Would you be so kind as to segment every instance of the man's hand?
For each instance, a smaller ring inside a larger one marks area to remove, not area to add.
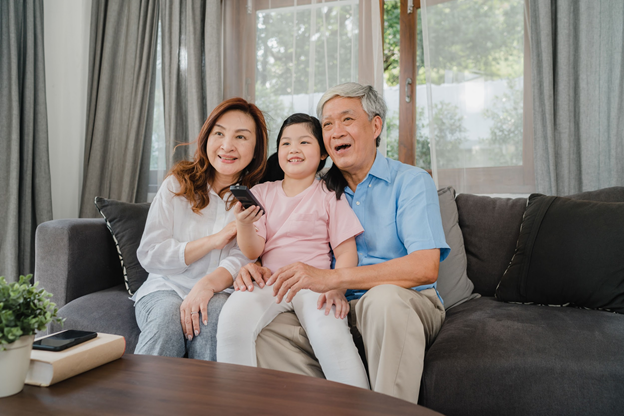
[[[180,306],[180,320],[186,339],[191,340],[200,333],[200,312],[204,325],[207,325],[208,319],[208,314],[207,312],[209,300],[214,296],[215,291],[208,279],[205,277],[198,281],[195,285]]]
[[[308,289],[318,293],[324,293],[337,288],[330,286],[331,277],[332,270],[325,270],[316,268],[300,262],[297,262],[281,268],[267,281],[267,285],[274,285],[273,292],[277,299],[277,303],[281,303],[282,299],[286,295],[286,302],[291,302],[295,295],[302,289]]]
[[[264,287],[271,276],[271,270],[256,263],[249,263],[241,268],[238,275],[233,284],[235,290],[246,291],[246,290],[253,291],[254,286],[253,281],[257,282],[260,288]]]
[[[329,315],[332,305],[336,305],[335,312],[335,317],[338,319],[344,319],[347,315],[350,309],[350,306],[343,292],[338,290],[332,290],[327,292],[320,295],[317,304],[317,309],[321,309],[325,303],[325,315]]]

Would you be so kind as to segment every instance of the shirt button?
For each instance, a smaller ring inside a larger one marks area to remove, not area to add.
[[[357,200],[356,205],[360,205],[360,201],[358,201]]]
[[[372,187],[372,184],[369,184],[368,186],[369,188]]]

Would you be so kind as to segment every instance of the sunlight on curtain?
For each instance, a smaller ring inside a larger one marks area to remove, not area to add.
[[[154,105],[154,113],[152,133],[152,141],[150,163],[150,168],[148,194],[148,202],[152,201],[160,185],[167,170],[166,162],[164,112],[164,105],[162,75],[162,45],[161,26],[159,22],[156,64],[156,79]]]
[[[417,88],[417,100],[419,123],[429,141],[433,175],[438,187],[453,185],[458,192],[491,193],[530,193],[534,187],[532,144],[532,130],[525,119],[530,113],[525,95],[526,71],[525,59],[529,59],[525,45],[525,17],[524,0],[422,0],[421,5],[426,75],[426,86]]]
[[[324,92],[331,87],[338,84],[353,81],[371,84],[379,77],[378,88],[382,81],[381,31],[378,2],[354,0],[328,1],[314,0],[301,4],[294,0],[284,8],[284,2],[280,2],[280,7],[272,7],[271,1],[266,9],[256,10],[255,96],[258,107],[264,112],[268,122],[270,143],[269,154],[275,152],[275,139],[283,120],[294,112],[301,112],[316,116],[316,105]],[[375,31],[379,31],[379,36],[374,36]],[[371,41],[378,38],[379,42]]]

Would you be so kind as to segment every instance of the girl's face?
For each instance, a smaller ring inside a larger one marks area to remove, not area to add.
[[[223,183],[233,183],[237,180],[240,173],[249,165],[253,158],[256,142],[256,125],[254,119],[249,115],[237,110],[233,110],[224,114],[218,119],[209,136],[207,141],[206,148],[207,155],[211,165],[215,168],[216,172],[215,182]]]
[[[317,140],[310,131],[306,124],[301,123],[288,126],[283,131],[278,150],[278,158],[280,166],[284,172],[285,178],[302,179],[316,175],[316,171],[321,159],[325,159],[328,155],[321,155],[320,147]]]

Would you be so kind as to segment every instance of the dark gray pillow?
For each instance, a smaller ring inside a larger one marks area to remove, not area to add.
[[[463,235],[467,260],[467,275],[474,285],[474,291],[484,296],[494,296],[496,288],[514,253],[526,204],[526,198],[498,198],[462,193],[455,198],[459,214],[459,225]]]
[[[443,227],[447,244],[448,244],[451,250],[447,258],[440,263],[437,284],[437,288],[440,295],[444,301],[445,308],[448,309],[478,295],[472,295],[474,285],[467,275],[467,261],[463,237],[458,221],[458,213],[457,206],[455,202],[455,190],[451,187],[439,189],[438,194]]]
[[[504,301],[565,306],[569,305],[624,313],[624,256],[622,252],[624,245],[624,203],[586,201],[534,194],[529,197],[522,223],[515,253],[496,290],[496,298]]]
[[[100,197],[96,197],[94,202],[98,210],[106,222],[107,226],[113,237],[120,259],[127,291],[131,296],[135,293],[147,278],[148,274],[138,261],[136,253],[143,233],[149,209],[151,203],[128,203]]]

